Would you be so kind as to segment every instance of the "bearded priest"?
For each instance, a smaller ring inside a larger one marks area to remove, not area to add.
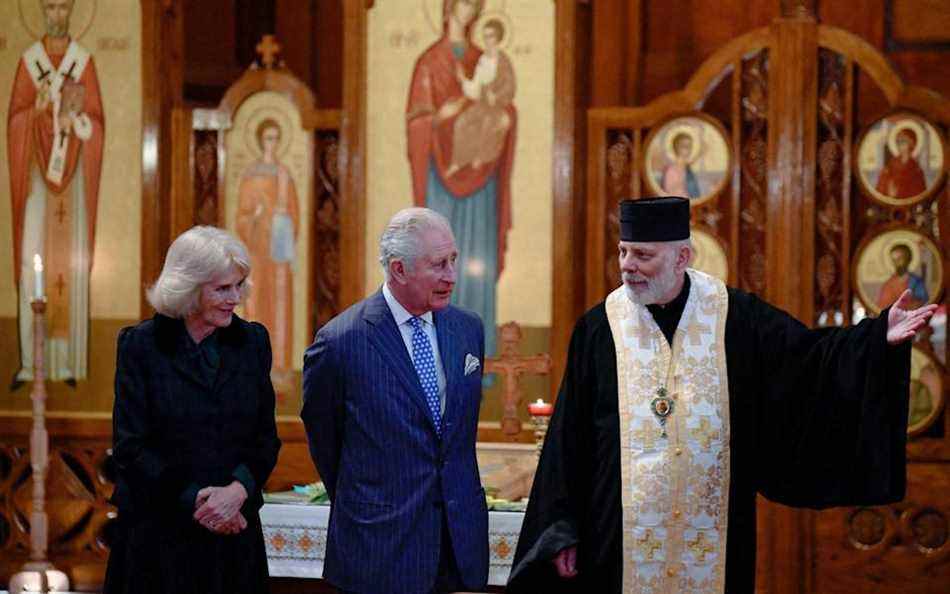
[[[535,478],[507,592],[518,593],[595,592],[602,594],[645,592],[753,593],[755,578],[755,494],[786,505],[819,508],[846,505],[876,505],[899,501],[905,493],[905,451],[911,339],[932,315],[935,305],[912,309],[908,291],[878,317],[847,328],[808,329],[789,314],[688,266],[691,257],[689,201],[680,197],[621,202],[619,260],[624,283],[577,322],[570,345],[568,363]]]

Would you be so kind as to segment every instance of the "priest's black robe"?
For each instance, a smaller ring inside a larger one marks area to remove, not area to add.
[[[905,453],[911,345],[887,346],[887,312],[849,328],[808,329],[791,316],[742,291],[730,289],[725,335],[730,404],[730,477],[725,590],[728,594],[753,593],[755,579],[756,493],[785,505],[816,508],[846,505],[877,505],[901,500],[905,491]],[[603,302],[586,313],[576,324],[569,350],[567,366],[534,481],[507,591],[511,593],[620,593],[622,580],[621,487],[616,351]],[[669,341],[681,316],[689,288],[687,283],[680,296],[666,307],[648,306]],[[578,577],[560,580],[551,561],[560,549],[576,544]]]

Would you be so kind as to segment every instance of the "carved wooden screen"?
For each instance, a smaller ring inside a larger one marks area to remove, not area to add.
[[[877,508],[800,512],[760,503],[758,590],[765,592],[927,592],[950,579],[948,523],[950,516],[950,476],[942,470],[950,459],[950,416],[942,406],[948,391],[946,307],[950,197],[945,178],[950,101],[924,89],[905,85],[874,47],[844,30],[819,25],[808,15],[792,15],[733,40],[708,59],[681,90],[663,96],[642,107],[592,109],[588,114],[587,304],[594,305],[620,282],[615,250],[619,232],[616,210],[618,200],[664,194],[691,195],[694,240],[708,268],[712,262],[729,284],[760,295],[812,325],[846,325],[877,312],[909,285],[919,303],[941,302],[941,310],[914,344],[907,498],[899,504]],[[704,151],[723,155],[703,161]]]

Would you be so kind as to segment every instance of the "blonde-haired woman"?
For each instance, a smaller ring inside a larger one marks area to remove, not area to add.
[[[119,509],[118,529],[109,560],[103,593],[256,593],[267,591],[267,561],[258,511],[262,503],[261,490],[275,464],[280,445],[274,419],[275,396],[270,379],[271,351],[267,331],[262,325],[244,321],[232,313],[249,291],[250,263],[245,245],[230,233],[213,227],[194,227],[177,238],[169,249],[161,275],[146,294],[157,315],[119,333],[113,419],[114,456],[119,470],[113,502]]]

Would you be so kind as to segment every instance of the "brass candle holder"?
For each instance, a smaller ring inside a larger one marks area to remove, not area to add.
[[[30,438],[30,457],[32,469],[33,493],[30,521],[30,559],[19,572],[11,577],[8,586],[10,592],[61,592],[69,590],[69,580],[65,573],[55,568],[47,558],[48,540],[48,518],[45,508],[45,485],[49,459],[49,438],[45,422],[47,395],[45,369],[45,321],[46,301],[45,297],[37,297],[30,303],[34,315],[33,342],[34,353],[33,362],[33,384],[31,393],[33,425]]]
[[[528,410],[531,415],[537,449],[537,456],[539,457],[542,450],[550,419],[553,412],[553,406],[540,398],[536,401],[528,404]]]
[[[539,458],[541,453],[548,428],[550,417],[549,415],[540,415],[532,414],[532,423],[534,430],[534,435],[536,443],[536,454]]]

